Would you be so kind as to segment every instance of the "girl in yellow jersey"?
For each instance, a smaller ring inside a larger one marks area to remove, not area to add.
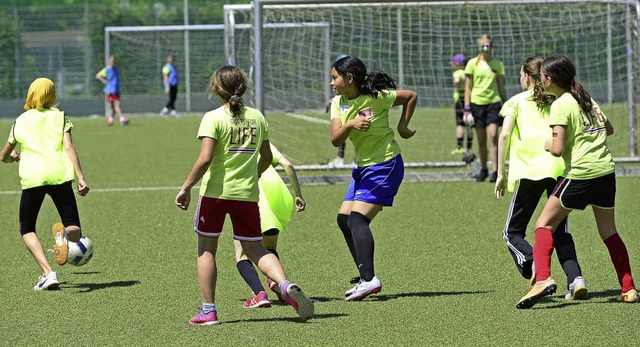
[[[396,87],[395,83],[389,75],[380,71],[368,72],[363,62],[356,57],[348,56],[334,62],[331,74],[331,84],[336,94],[331,104],[331,141],[334,146],[339,146],[349,139],[354,145],[357,166],[352,173],[352,178],[338,213],[337,220],[360,275],[355,286],[345,293],[346,301],[358,301],[382,289],[381,283],[374,271],[374,242],[372,233],[369,225],[384,206],[391,206],[404,176],[404,165],[398,144],[395,140],[393,130],[389,124],[389,109],[395,105],[402,105],[402,112],[397,128],[399,135],[406,139],[411,138],[416,132],[407,128],[413,115],[417,101],[417,93],[409,90],[389,90]]]
[[[525,240],[527,227],[543,193],[549,196],[556,184],[556,178],[563,172],[564,164],[561,158],[556,158],[544,150],[544,144],[551,132],[549,125],[549,112],[550,106],[555,97],[545,93],[540,77],[540,68],[543,57],[530,57],[523,62],[520,72],[520,83],[524,91],[510,98],[503,106],[500,113],[504,118],[503,127],[499,137],[498,150],[498,172],[495,187],[495,195],[498,200],[503,196],[506,188],[513,193],[509,207],[503,237],[521,275],[528,280],[533,277],[533,254],[531,245]],[[568,230],[566,217],[557,226],[558,231],[553,234],[555,247],[558,252],[558,259],[567,276],[568,293],[565,299],[582,299],[588,291],[577,259],[574,241]],[[509,169],[508,182],[505,173],[505,161],[509,158]]]
[[[495,182],[497,177],[497,155],[498,129],[502,121],[499,113],[502,103],[507,100],[504,78],[505,72],[504,66],[501,61],[493,57],[493,50],[494,46],[492,38],[487,33],[477,37],[477,43],[480,54],[468,61],[465,68],[466,80],[464,98],[464,120],[473,119],[473,127],[475,127],[478,143],[478,152],[481,166],[481,170],[475,177],[476,181],[484,181],[488,176],[490,182]],[[492,161],[493,168],[491,175],[488,174],[487,159]],[[489,142],[489,153],[487,153],[487,142]]]
[[[78,210],[72,186],[75,174],[77,178],[78,194],[84,197],[90,190],[85,181],[78,155],[72,141],[71,132],[73,126],[68,117],[56,107],[56,91],[53,82],[46,78],[38,78],[30,85],[24,109],[27,110],[17,118],[11,130],[8,141],[0,153],[0,159],[7,164],[18,160],[22,189],[19,214],[20,230],[23,241],[41,268],[43,273],[34,289],[43,290],[59,288],[57,273],[53,272],[47,260],[42,246],[36,234],[36,220],[46,194],[51,197],[59,213],[62,223],[56,223],[53,227],[55,261],[60,265],[67,263],[68,241],[77,242],[82,237]],[[20,148],[20,153],[14,150],[18,144]]]
[[[217,276],[216,255],[219,237],[223,229],[225,218],[229,214],[233,227],[234,239],[240,241],[243,251],[260,269],[264,274],[278,283],[280,291],[304,321],[311,318],[314,312],[314,304],[302,291],[300,287],[287,281],[278,258],[263,247],[260,226],[258,176],[268,168],[272,159],[267,121],[259,110],[244,106],[243,95],[247,89],[248,79],[243,70],[234,66],[224,66],[212,75],[207,89],[210,96],[215,95],[222,106],[204,115],[197,135],[201,142],[200,153],[190,173],[174,201],[180,209],[187,210],[190,204],[192,187],[202,179],[194,221],[194,230],[198,236],[198,247],[197,270],[202,302],[198,314],[189,320],[190,324],[203,325],[218,324],[218,318],[215,303],[215,295]]]
[[[615,130],[599,106],[575,79],[576,73],[575,64],[566,56],[554,56],[545,59],[541,67],[541,79],[546,92],[557,97],[550,108],[550,125],[552,129],[552,139],[546,142],[544,148],[554,156],[563,158],[565,166],[563,173],[536,223],[535,242],[533,249],[536,283],[526,295],[515,306],[521,309],[531,308],[540,298],[554,293],[557,288],[557,282],[551,278],[550,261],[554,245],[553,234],[562,220],[573,210],[583,210],[591,204],[599,233],[608,250],[622,290],[621,301],[626,302],[636,302],[640,300],[632,277],[627,248],[617,232],[614,215],[616,185],[615,166],[606,140]]]

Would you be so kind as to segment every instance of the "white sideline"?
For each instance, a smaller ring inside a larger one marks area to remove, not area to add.
[[[320,124],[330,124],[330,121],[325,119],[320,119],[300,114],[292,113],[287,113],[284,115],[294,118]]]

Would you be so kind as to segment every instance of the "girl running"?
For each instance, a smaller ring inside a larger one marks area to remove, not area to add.
[[[484,181],[488,176],[490,182],[495,182],[497,177],[497,156],[498,128],[501,124],[502,118],[498,115],[502,104],[507,99],[504,81],[505,70],[502,62],[493,57],[493,41],[489,35],[484,34],[477,37],[477,43],[480,53],[466,64],[465,72],[466,76],[464,99],[464,120],[473,119],[478,141],[478,151],[482,170],[475,177],[476,181]],[[489,153],[493,169],[490,177],[488,173],[487,160],[487,137],[490,142],[490,149]]]
[[[621,301],[626,302],[638,302],[640,299],[633,280],[627,250],[617,231],[614,214],[616,184],[614,164],[611,153],[606,143],[607,136],[614,133],[613,127],[598,105],[575,79],[576,73],[575,64],[566,56],[554,56],[545,59],[541,67],[541,79],[546,92],[557,97],[550,109],[551,140],[546,142],[544,148],[554,156],[563,158],[565,165],[564,171],[536,223],[535,240],[533,249],[536,283],[531,289],[515,306],[520,309],[532,308],[539,299],[556,291],[558,283],[550,277],[550,260],[554,245],[553,234],[562,220],[573,210],[583,210],[591,204],[599,233],[608,250],[622,289]]]
[[[215,293],[217,277],[216,258],[218,239],[221,233],[226,215],[229,214],[233,225],[234,239],[241,243],[243,251],[260,269],[263,273],[277,283],[287,302],[292,305],[303,321],[313,317],[314,304],[302,291],[300,287],[287,281],[283,270],[277,257],[262,246],[262,235],[260,227],[258,176],[267,169],[272,160],[267,121],[258,110],[244,106],[243,95],[247,88],[248,80],[244,71],[234,66],[225,66],[212,75],[207,89],[210,96],[216,95],[222,106],[205,114],[198,129],[198,137],[201,141],[200,153],[190,173],[176,197],[175,202],[180,209],[187,210],[191,199],[190,189],[202,178],[198,202],[194,219],[194,229],[198,236],[198,248],[197,269],[202,301],[198,314],[189,320],[189,324],[206,325],[218,323],[215,301]]]
[[[7,142],[0,153],[0,160],[6,163],[19,162],[19,174],[21,179],[22,191],[19,210],[19,229],[24,243],[44,273],[35,285],[33,290],[49,290],[58,288],[60,283],[56,272],[52,271],[36,232],[36,223],[39,211],[46,195],[50,196],[54,203],[63,223],[54,223],[52,230],[55,242],[54,247],[54,258],[58,265],[66,265],[68,252],[68,241],[77,242],[82,236],[78,210],[72,186],[74,174],[77,179],[78,194],[84,197],[90,190],[85,181],[79,158],[71,137],[72,124],[64,112],[56,108],[56,90],[53,82],[46,78],[38,78],[30,85],[23,113],[17,118],[12,128]],[[14,150],[20,144],[20,153]]]
[[[394,133],[389,124],[389,109],[397,104],[403,107],[397,130],[401,137],[407,139],[415,135],[415,130],[410,130],[408,126],[416,106],[417,95],[414,91],[404,90],[388,90],[396,87],[394,80],[387,74],[380,71],[368,72],[363,62],[356,57],[348,56],[334,62],[331,74],[332,80],[331,84],[336,94],[331,104],[331,143],[336,147],[342,145],[349,137],[355,148],[356,167],[352,173],[352,179],[336,218],[360,275],[357,284],[345,293],[347,301],[359,301],[371,294],[381,291],[381,283],[374,271],[374,239],[369,225],[384,206],[391,206],[404,176],[404,165],[398,144],[394,138]]]
[[[549,108],[555,97],[545,93],[540,77],[540,68],[543,57],[530,57],[525,60],[520,70],[520,83],[524,91],[512,97],[505,103],[500,112],[504,119],[498,143],[498,173],[494,192],[498,201],[504,194],[506,188],[513,193],[503,233],[503,237],[521,275],[535,282],[533,275],[533,254],[531,245],[525,240],[527,226],[543,193],[550,195],[556,184],[556,178],[563,173],[564,164],[561,158],[555,157],[544,150],[544,144],[550,133],[549,124]],[[574,241],[568,230],[566,217],[557,226],[558,232],[553,233],[555,247],[558,252],[558,258],[567,276],[568,293],[565,299],[582,299],[588,293],[577,259]],[[509,168],[508,183],[505,174],[505,162],[509,158]]]

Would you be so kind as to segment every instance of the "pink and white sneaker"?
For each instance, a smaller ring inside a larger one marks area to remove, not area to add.
[[[217,324],[219,323],[216,311],[212,311],[206,314],[205,315],[200,307],[197,314],[189,320],[189,324],[196,325],[208,325]]]
[[[307,297],[298,285],[287,282],[280,288],[285,295],[284,296],[287,302],[293,307],[300,317],[302,321],[306,321],[314,316],[314,304],[312,300]]]
[[[256,295],[254,295],[250,298],[245,301],[243,305],[244,308],[251,308],[270,307],[271,305],[269,300],[265,291],[261,291]]]
[[[370,295],[381,291],[382,287],[380,280],[375,275],[371,281],[366,281],[362,280],[351,290],[346,292],[349,293],[351,293],[346,297],[345,301],[360,301]]]

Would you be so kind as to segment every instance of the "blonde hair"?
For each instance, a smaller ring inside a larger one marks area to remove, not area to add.
[[[56,96],[55,85],[49,78],[38,78],[32,82],[29,88],[24,108],[26,110],[36,109],[41,110],[45,108],[51,108],[55,106]]]
[[[248,87],[248,79],[246,74],[242,69],[235,66],[225,66],[212,74],[207,89],[210,98],[215,94],[224,100],[228,104],[233,116],[238,116],[242,113],[244,106],[244,101],[242,97]]]

